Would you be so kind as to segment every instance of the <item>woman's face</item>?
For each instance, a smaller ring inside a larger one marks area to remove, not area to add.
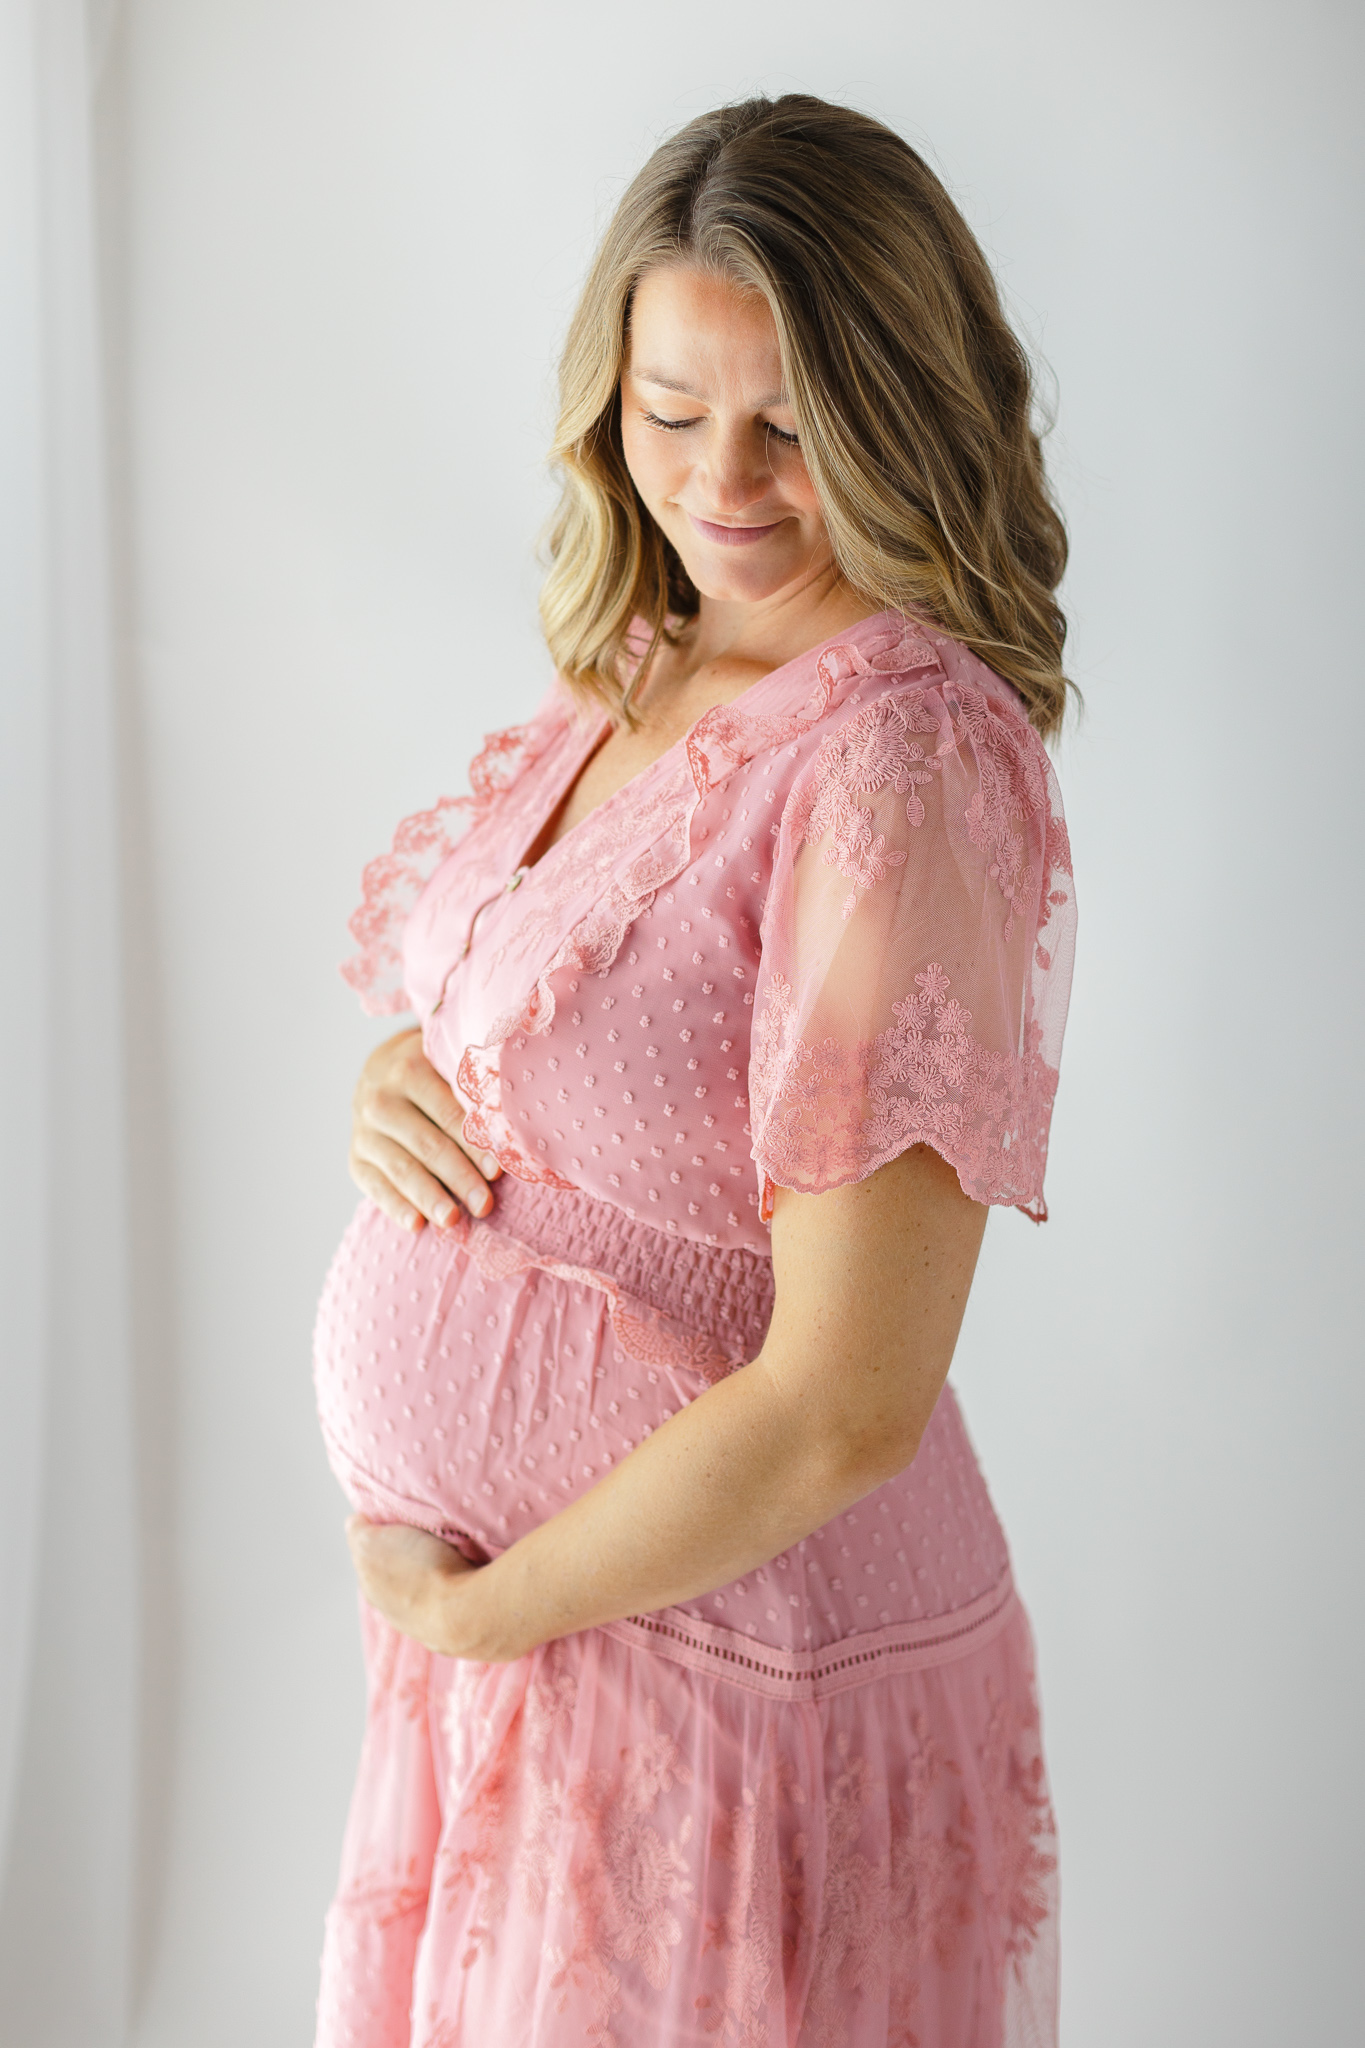
[[[627,466],[646,507],[676,549],[697,590],[709,600],[752,603],[798,588],[831,566],[832,552],[820,507],[796,440],[795,421],[785,393],[777,331],[765,300],[725,279],[679,262],[646,270],[635,289],[621,385],[623,446]]]

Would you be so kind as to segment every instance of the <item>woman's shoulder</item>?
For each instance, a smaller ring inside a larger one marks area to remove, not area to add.
[[[821,652],[819,667],[829,698],[792,767],[777,858],[790,866],[804,846],[819,846],[821,860],[856,883],[844,912],[870,883],[895,870],[912,875],[948,839],[959,878],[981,865],[981,887],[1018,873],[1070,870],[1070,852],[1056,772],[1016,690],[960,641],[921,621],[884,618]]]
[[[918,693],[933,695],[954,706],[984,700],[1028,730],[1041,748],[1018,691],[966,644],[929,622],[911,614],[881,612],[859,622],[857,626],[815,651],[817,672],[827,687],[827,704],[819,723],[826,727],[880,699]]]
[[[966,646],[927,622],[901,613],[883,612],[865,617],[770,673],[731,701],[714,706],[688,734],[687,755],[699,788],[711,788],[741,763],[762,764],[775,799],[800,805],[809,782],[836,775],[864,799],[889,779],[899,789],[920,778],[926,754],[936,769],[949,753],[999,780],[1006,760],[1013,760],[1010,778],[1039,786],[1048,779],[1051,764],[1015,690]]]
[[[1049,758],[1018,691],[970,648],[925,620],[882,612],[813,652],[813,676],[792,676],[799,689],[813,679],[814,693],[807,697],[802,744],[791,757],[793,783],[836,776],[865,798],[889,780],[898,788],[943,765],[950,755],[973,776],[1025,784],[1036,796],[1046,784],[1056,800],[1056,780]]]

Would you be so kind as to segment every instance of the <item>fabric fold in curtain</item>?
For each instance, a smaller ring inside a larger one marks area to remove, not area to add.
[[[0,2040],[29,2048],[98,2048],[126,2040],[133,1848],[137,1633],[130,1396],[128,1248],[115,732],[110,645],[104,451],[92,177],[92,41],[108,29],[107,7],[90,20],[79,0],[0,0],[0,855],[0,952],[7,979],[0,1015],[0,1590]]]

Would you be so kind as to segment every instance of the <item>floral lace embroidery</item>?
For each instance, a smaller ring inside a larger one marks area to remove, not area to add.
[[[905,809],[908,823],[917,829],[927,815],[918,788],[928,785],[955,743],[950,720],[933,717],[920,690],[898,697],[889,694],[874,701],[821,744],[814,762],[814,780],[793,800],[792,829],[798,844],[829,840],[822,857],[856,884],[842,906],[845,919],[853,914],[859,895],[908,859],[905,851],[888,851],[885,833],[873,834],[873,813],[856,800],[889,784],[899,794],[908,793]],[[927,758],[922,743],[910,736],[916,732],[940,734],[939,747]]]
[[[1046,757],[1030,727],[978,689],[958,682],[950,691],[958,707],[956,722],[946,703],[938,712],[928,700],[932,686],[923,682],[912,689],[881,696],[823,741],[815,758],[813,780],[794,797],[790,814],[797,844],[830,840],[821,857],[856,884],[843,904],[844,918],[851,916],[862,891],[905,862],[907,853],[887,850],[885,833],[873,835],[873,813],[856,800],[888,786],[907,797],[904,813],[911,828],[920,828],[927,813],[918,792],[941,774],[945,759],[970,740],[978,779],[964,814],[970,841],[989,855],[988,873],[1009,906],[1002,936],[1008,942],[1016,913],[1023,910],[1039,877],[1026,863],[1025,839],[1016,826],[1039,813],[1047,815],[1046,857],[1050,871],[1070,869],[1070,854],[1065,825],[1050,812]],[[1052,908],[1069,899],[1044,885],[1040,929]],[[937,734],[938,745],[928,755],[918,735]]]
[[[594,1772],[584,1778],[574,1804],[592,1829],[601,1847],[595,1890],[596,1946],[605,1948],[614,1962],[634,1962],[653,1989],[663,1990],[671,1974],[672,1951],[682,1941],[684,1928],[678,1912],[691,1906],[693,1891],[685,1849],[692,1833],[691,1815],[685,1816],[675,1839],[665,1840],[650,1819],[660,1800],[677,1783],[691,1783],[691,1774],[674,1739],[661,1730],[659,1704],[651,1699],[646,1706],[649,1735],[624,1753],[620,1773]]]
[[[617,1770],[584,1769],[572,1784],[549,1774],[544,1763],[572,1727],[577,1690],[568,1651],[551,1643],[527,1689],[517,1730],[503,1736],[501,1765],[489,1770],[467,1813],[473,1842],[451,1864],[442,1882],[447,1907],[470,1885],[477,1893],[466,1966],[495,1945],[495,1928],[514,1884],[527,1912],[543,1913],[551,1898],[570,1908],[576,1938],[570,1951],[548,1951],[559,2011],[567,2011],[570,1986],[587,2002],[588,2043],[610,2042],[610,2021],[620,2007],[620,1981],[612,1964],[633,1964],[656,1991],[666,1986],[694,1893],[686,1850],[693,1832],[689,1815],[671,1840],[660,1833],[652,1820],[661,1798],[692,1778],[673,1737],[661,1728],[657,1701],[646,1702],[647,1735],[622,1752]],[[570,1828],[579,1850],[567,1879],[554,1877],[558,1839]],[[457,1681],[447,1705],[447,1726],[453,1737],[470,1704]]]
[[[792,981],[773,966],[753,1026],[750,1073],[756,1158],[763,1175],[761,1215],[771,1217],[774,1184],[820,1189],[861,1177],[916,1142],[930,1142],[957,1168],[965,1190],[980,1201],[1013,1203],[1039,1222],[1047,1216],[1042,1191],[1048,1127],[1059,1074],[1043,1056],[1043,1035],[1034,1015],[1039,986],[1023,991],[1026,1007],[1018,1052],[992,1051],[972,1033],[973,1020],[938,961],[925,961],[910,992],[891,1006],[894,1021],[869,1042],[803,1038]],[[1007,946],[1018,918],[1034,917],[1033,971],[1044,976],[1054,964],[1043,936],[1054,911],[1070,903],[1070,852],[1064,823],[1053,807],[1049,764],[1035,733],[1007,702],[960,678],[950,681],[934,656],[937,675],[877,695],[825,738],[790,799],[785,821],[794,847],[820,846],[820,859],[853,883],[841,906],[846,921],[867,892],[908,861],[908,850],[889,843],[866,799],[887,788],[905,798],[905,823],[916,833],[928,816],[921,791],[945,776],[947,763],[959,755],[968,780],[959,827],[985,860],[985,878],[1005,901],[999,940]],[[855,648],[837,650],[860,675],[873,667]]]
[[[425,1912],[430,1889],[416,1856],[407,1858],[402,1879],[382,1878],[367,1875],[363,1870],[353,1878],[339,1898],[338,1904],[342,1910],[366,1921],[381,1930],[386,1930],[408,1916]]]
[[[891,1882],[892,1922],[912,1929],[914,1950],[921,1962],[932,1959],[945,1969],[954,1967],[963,1930],[974,1918],[969,1891],[976,1878],[976,1858],[972,1841],[973,1817],[965,1796],[958,1797],[956,1819],[939,1833],[929,1823],[935,1791],[951,1779],[960,1789],[962,1769],[930,1734],[925,1716],[919,1715],[915,1724],[920,1747],[905,1783],[906,1805],[894,1815]]]
[[[440,798],[433,807],[401,821],[389,852],[369,862],[362,876],[362,900],[347,926],[361,950],[340,969],[369,1015],[399,1014],[410,1005],[401,981],[403,927],[430,879],[468,832],[496,803],[540,750],[551,728],[543,719],[491,733],[470,767],[471,795]]]
[[[724,1917],[708,1922],[701,1951],[720,1950],[725,1960],[724,2001],[704,1992],[695,2003],[705,2031],[727,2038],[738,2048],[768,2048],[767,2012],[783,1997],[783,1979],[793,1968],[805,1929],[801,1863],[805,1838],[797,1835],[791,1855],[772,1857],[781,1835],[780,1808],[805,1802],[793,1763],[777,1755],[770,1735],[757,1791],[746,1785],[739,1805],[716,1818],[711,1835],[712,1854],[733,1868],[731,1895]],[[775,1882],[781,1895],[771,1896]]]
[[[972,1013],[947,996],[951,983],[936,962],[914,976],[918,991],[893,1005],[894,1022],[870,1042],[847,1043],[830,1037],[810,1044],[797,1038],[791,985],[774,973],[752,1037],[751,1086],[755,1109],[755,1149],[769,1181],[792,1187],[834,1185],[861,1177],[916,1142],[929,1142],[956,1168],[965,1191],[979,1202],[1014,1203],[1039,1222],[1047,1216],[1041,1193],[1049,1120],[1059,1074],[1041,1058],[1038,1026],[1028,1025],[1023,1053],[1017,1059],[985,1049],[971,1036]]]
[[[990,855],[989,874],[1010,906],[1002,936],[1008,942],[1016,914],[1025,912],[1039,877],[1026,862],[1025,840],[1016,827],[1022,820],[1045,814],[1053,828],[1049,836],[1052,852],[1067,855],[1064,827],[1050,815],[1047,759],[1035,734],[1019,717],[1007,713],[980,691],[960,686],[957,692],[960,708],[955,741],[971,740],[979,783],[967,807],[966,820],[971,842]],[[1053,900],[1043,882],[1039,929],[1048,922]]]
[[[905,1937],[891,1942],[888,2048],[921,2048],[915,2022],[925,1967],[931,1963],[948,1972],[956,1966],[963,1934],[974,1918],[973,1893],[978,1881],[971,1808],[961,1790],[961,1768],[932,1736],[922,1715],[915,1722],[920,1747],[904,1785],[905,1803],[893,1805],[888,1892],[888,1923]],[[956,1793],[956,1814],[941,1830],[933,1825],[934,1809],[943,1796],[940,1788]]]
[[[1055,1824],[1045,1785],[1036,1709],[1031,1702],[1024,1712],[988,1684],[991,1713],[980,1762],[994,1851],[995,1871],[994,1900],[1006,1931],[1005,1951],[1016,1971],[1037,1940],[1051,1908],[1048,1880],[1057,1868],[1056,1854],[1038,1845],[1055,1841]]]
[[[661,882],[673,878],[676,858],[686,859],[686,819],[679,811],[693,791],[685,768],[680,766],[671,776],[607,801],[594,823],[588,854],[566,836],[543,855],[544,871],[538,874],[531,908],[511,936],[491,957],[495,968],[514,944],[518,952],[530,958],[559,930],[563,911],[599,877],[605,891],[603,906],[594,903],[587,932],[579,938],[586,968],[610,964],[615,948],[604,958],[611,935],[628,909],[627,923],[644,908]],[[621,878],[614,876],[622,857],[635,845],[646,848]],[[566,849],[563,859],[555,859],[561,847]]]
[[[561,1767],[578,1746],[578,1684],[573,1651],[557,1643],[540,1652],[521,1698],[479,1711],[482,1667],[458,1666],[443,1708],[459,1801],[458,1853],[438,1852],[436,1912],[462,1911],[463,1967],[496,1962],[500,1926],[512,1908],[571,1931],[568,1946],[544,1948],[557,2009],[594,2048],[617,2042],[626,1970],[660,1993],[683,1966],[697,1978],[696,2023],[723,2048],[766,2048],[792,2017],[786,2001],[809,1971],[799,2039],[822,2045],[844,2038],[851,2004],[886,1989],[889,2048],[928,2048],[917,2024],[929,1972],[958,1970],[968,1930],[980,1920],[991,1984],[979,1986],[983,2009],[1002,1995],[1007,1972],[1022,1986],[1026,1960],[1051,1924],[1054,1827],[1038,1749],[1036,1708],[985,1679],[985,1730],[974,1762],[982,1809],[973,1813],[961,1764],[917,1713],[912,1755],[896,1783],[883,1779],[846,1730],[835,1736],[819,1812],[808,1811],[801,1769],[770,1726],[755,1776],[699,1840],[686,1809],[669,1832],[661,1814],[693,1777],[656,1699],[645,1702],[645,1731],[609,1766]],[[421,2048],[463,2040],[448,1994],[427,2012]],[[702,1921],[696,1908],[709,1864],[729,1869],[722,1911]],[[819,1853],[811,1858],[810,1828],[823,1827]],[[376,1892],[371,1909],[389,1910]]]
[[[801,1789],[792,1763],[771,1756],[758,1791],[746,1787],[741,1805],[720,1817],[712,1831],[712,1853],[733,1867],[732,1897],[723,1922],[708,1924],[702,1950],[721,1949],[727,1962],[724,2003],[707,1994],[696,2001],[704,2028],[735,2048],[765,2048],[772,2037],[770,2013],[781,2004],[803,1948],[814,1942],[814,1968],[800,2038],[822,2043],[843,2038],[850,2000],[872,1989],[888,1970],[888,2048],[921,2048],[915,2021],[926,1969],[954,1970],[982,1888],[973,1814],[962,1787],[962,1768],[933,1737],[922,1714],[914,1724],[920,1746],[901,1787],[878,1787],[865,1757],[855,1756],[847,1733],[835,1740],[839,1768],[827,1785],[823,1816],[826,1831],[818,1926],[813,1923],[807,1888]],[[1056,1862],[1033,1848],[1036,1835],[1052,1828],[1046,1797],[1036,1792],[1042,1773],[1019,1765],[1008,1714],[1001,1709],[988,1734],[984,1762],[993,1852],[1003,1880],[994,1888],[1002,1913],[1002,1952],[1020,1969],[1051,1910],[1046,1882]],[[889,1819],[889,1840],[880,1853],[868,1853],[867,1832],[881,1811]],[[785,1838],[791,1850],[774,1858],[774,1847]]]
[[[817,1940],[816,1967],[809,1997],[807,2029],[814,2041],[837,2040],[848,2006],[848,1998],[870,1980],[878,1952],[887,1935],[887,1865],[884,1858],[874,1862],[860,1850],[859,1842],[871,1793],[867,1759],[850,1757],[850,1739],[844,1733],[836,1743],[841,1768],[826,1790],[825,1817],[827,1834],[826,1867]]]
[[[826,1913],[820,1929],[820,1958],[811,1994],[808,2024],[815,2040],[836,2039],[849,2000],[875,1981],[883,1954],[889,1964],[889,2048],[919,2048],[912,2020],[920,1999],[923,1966],[932,1962],[949,1971],[956,1962],[961,1933],[973,1918],[972,1893],[977,1877],[970,1808],[959,1794],[956,1815],[941,1831],[933,1825],[939,1785],[961,1779],[960,1768],[930,1735],[921,1715],[915,1725],[921,1746],[903,1788],[904,1800],[890,1803],[890,1848],[874,1861],[858,1848],[873,1791],[865,1759],[850,1759],[847,1737],[839,1740],[842,1769],[829,1791],[829,1857],[832,1875],[826,1885]]]

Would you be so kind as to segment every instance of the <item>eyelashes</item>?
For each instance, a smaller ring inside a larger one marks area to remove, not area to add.
[[[669,420],[645,408],[643,418],[652,426],[667,432],[682,431],[702,423],[699,418],[676,420]],[[800,446],[798,434],[778,429],[775,425],[766,424],[766,432],[768,436],[777,440],[783,446],[795,449]]]

